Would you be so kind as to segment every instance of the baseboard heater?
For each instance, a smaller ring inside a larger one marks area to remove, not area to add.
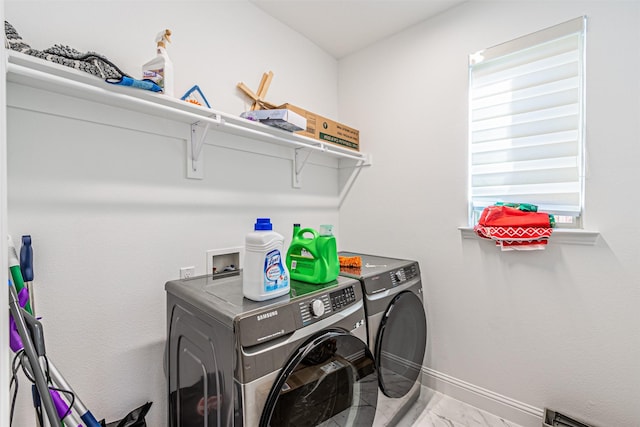
[[[543,423],[543,427],[596,427],[584,423],[560,413],[549,409],[545,407]]]

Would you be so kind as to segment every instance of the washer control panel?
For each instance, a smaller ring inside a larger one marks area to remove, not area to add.
[[[300,301],[298,305],[303,324],[305,326],[323,317],[331,314],[344,308],[357,301],[356,293],[353,286],[349,286],[342,289],[326,294],[322,294]]]
[[[332,312],[330,300],[328,294],[322,294],[313,298],[304,300],[299,302],[299,308],[303,323],[305,326],[314,320]]]
[[[334,310],[340,309],[356,301],[356,297],[355,292],[353,286],[350,286],[337,291],[330,294],[331,303]]]
[[[394,287],[397,286],[416,277],[418,274],[416,264],[406,267],[401,267],[400,269],[389,272],[393,288]]]

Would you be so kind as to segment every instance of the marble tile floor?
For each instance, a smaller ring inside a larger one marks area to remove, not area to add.
[[[433,390],[423,386],[419,398],[409,410],[405,416],[395,425],[399,427],[517,427],[522,427],[517,424],[510,422],[499,417],[449,397]]]

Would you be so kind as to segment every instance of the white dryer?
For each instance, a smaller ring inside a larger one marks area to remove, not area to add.
[[[382,420],[376,420],[376,425],[395,425],[407,412],[420,395],[422,366],[427,344],[427,327],[426,316],[423,300],[423,291],[419,265],[416,261],[398,259],[351,252],[339,252],[340,256],[350,257],[359,256],[363,262],[361,268],[341,268],[341,276],[359,279],[363,290],[368,334],[368,345],[373,354],[378,373],[378,379],[380,391],[378,406]]]

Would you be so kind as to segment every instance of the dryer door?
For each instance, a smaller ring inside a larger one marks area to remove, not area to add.
[[[387,308],[382,319],[377,333],[375,349],[375,357],[381,389],[386,396],[393,398],[400,398],[409,392],[419,377],[426,349],[427,331],[426,318],[423,303],[414,292],[404,291],[395,296]]]
[[[269,394],[260,421],[260,427],[293,426],[315,426],[326,422],[333,426],[372,425],[375,414],[378,394],[378,384],[373,357],[366,344],[356,337],[342,330],[333,329],[320,332],[297,349],[282,369]]]

